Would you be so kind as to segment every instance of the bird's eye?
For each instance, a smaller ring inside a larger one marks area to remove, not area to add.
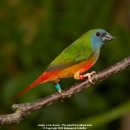
[[[98,32],[96,32],[96,36],[100,36],[100,33]]]

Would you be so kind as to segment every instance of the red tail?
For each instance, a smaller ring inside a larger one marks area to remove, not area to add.
[[[19,94],[17,96],[15,99],[16,100],[27,92],[31,89],[35,87],[39,84],[43,82],[47,82],[50,77],[51,73],[47,72],[44,72],[41,76],[36,79],[31,85],[26,88]]]

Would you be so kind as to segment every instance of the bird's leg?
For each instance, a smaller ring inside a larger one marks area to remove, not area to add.
[[[57,82],[55,86],[56,89],[61,96],[62,94],[62,92],[61,85]]]
[[[78,80],[82,80],[86,77],[88,77],[89,82],[93,84],[95,83],[92,81],[92,77],[95,73],[96,75],[96,71],[92,71],[91,73],[81,74],[79,73],[81,72],[78,72],[74,74],[74,78]]]

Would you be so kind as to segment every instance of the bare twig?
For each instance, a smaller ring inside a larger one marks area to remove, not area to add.
[[[15,112],[11,114],[1,115],[0,116],[0,124],[8,124],[19,123],[21,121],[31,113],[36,110],[47,105],[53,104],[54,103],[58,101],[71,96],[81,91],[86,88],[87,88],[91,85],[89,81],[87,80],[85,80],[85,81],[78,84],[74,85],[71,87],[67,89],[63,90],[62,94],[63,96],[59,95],[61,94],[55,93],[53,94],[44,98],[38,100],[34,102],[30,103],[13,104],[12,106],[12,110],[15,111]],[[107,78],[108,77],[113,75],[119,72],[124,70],[125,69],[130,66],[130,57],[128,57],[121,61],[99,72],[92,77],[93,81],[96,83]]]

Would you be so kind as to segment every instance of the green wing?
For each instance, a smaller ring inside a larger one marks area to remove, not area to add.
[[[85,40],[82,36],[80,39],[76,41],[61,52],[61,54],[53,60],[49,66],[48,65],[47,71],[50,71],[61,70],[76,64],[87,59],[91,56],[93,52],[92,51],[92,46],[90,40]]]

